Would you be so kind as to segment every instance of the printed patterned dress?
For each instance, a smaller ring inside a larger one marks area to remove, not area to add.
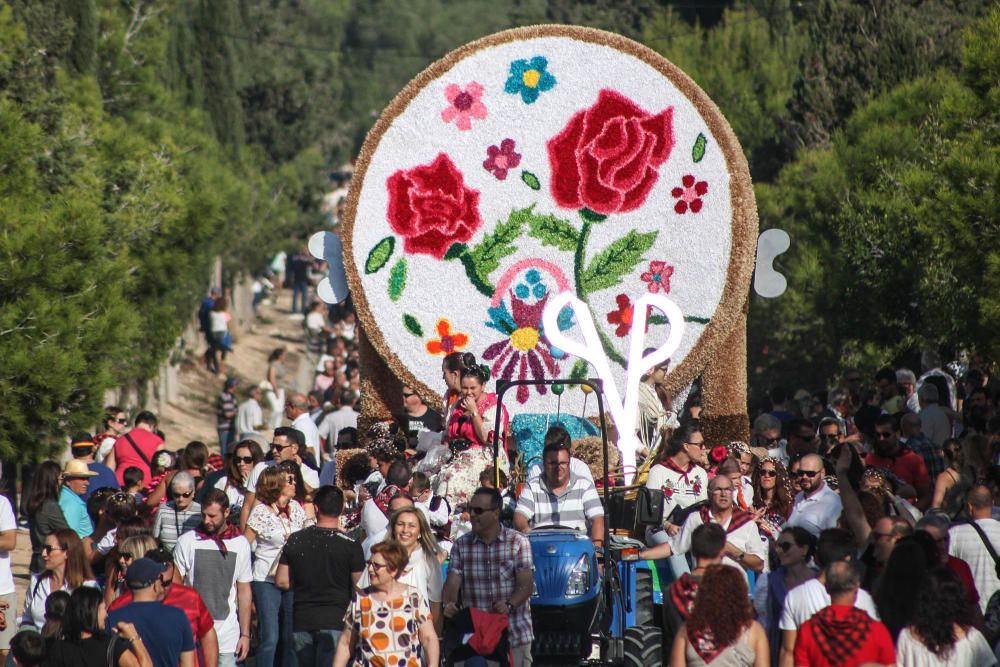
[[[373,595],[378,591],[372,587],[367,587],[355,595],[344,617],[345,627],[351,627],[358,637],[358,651],[353,663],[353,667],[421,667],[420,646],[417,628],[430,617],[429,603],[411,586],[403,596],[379,601]]]

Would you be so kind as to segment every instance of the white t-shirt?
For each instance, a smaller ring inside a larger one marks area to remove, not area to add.
[[[280,553],[290,535],[304,527],[306,516],[302,506],[293,499],[289,504],[289,517],[279,516],[268,506],[261,504],[255,505],[247,521],[247,527],[252,529],[258,534],[252,547],[254,555],[252,568],[254,581],[274,582],[274,578],[268,576],[271,566]]]
[[[242,507],[244,495],[241,491],[229,482],[228,476],[225,476],[216,481],[215,488],[219,489],[225,492],[230,504],[230,508]]]
[[[21,619],[18,627],[34,627],[40,631],[45,623],[45,604],[48,597],[51,593],[52,580],[48,577],[39,580],[39,575],[31,575],[28,587],[25,593],[25,602]],[[89,579],[80,585],[97,589],[97,582]],[[61,590],[72,593],[68,582],[65,582]],[[8,614],[8,619],[12,619],[12,614]],[[13,621],[8,620],[8,625]]]
[[[299,415],[290,426],[302,432],[305,438],[305,445],[307,449],[311,450],[317,462],[321,462],[320,455],[320,434],[317,425],[310,416],[308,412]]]
[[[664,522],[676,507],[687,508],[693,504],[707,499],[707,490],[708,480],[706,471],[700,466],[692,464],[686,472],[680,472],[662,463],[657,463],[650,468],[645,487],[652,489],[661,489],[664,494]]]
[[[15,591],[15,586],[12,574],[11,565],[11,553],[3,550],[0,554],[0,595],[5,595]],[[6,496],[0,495],[0,532],[17,530],[17,525],[14,513],[10,502]]]
[[[251,493],[256,493],[256,485],[260,475],[265,468],[276,465],[276,462],[272,460],[258,462],[252,470],[248,478],[246,485],[247,491]],[[315,489],[319,488],[319,477],[318,473],[307,465],[300,465],[299,467],[302,474],[304,483],[310,488]]]
[[[349,428],[357,428],[359,413],[350,407],[344,406],[326,415],[321,422],[318,428],[318,436],[326,440],[328,449],[335,450],[339,433],[342,429]]]
[[[897,663],[906,667],[990,667],[997,664],[997,659],[982,633],[975,628],[971,627],[966,630],[966,635],[957,641],[945,658],[939,658],[911,634],[908,628],[904,628],[900,633],[896,649]]]
[[[780,630],[798,630],[802,624],[816,613],[831,604],[831,599],[824,586],[818,579],[812,579],[788,591],[786,596],[779,625]],[[854,607],[866,612],[875,620],[880,620],[874,603],[868,592],[863,589],[858,589]]]
[[[214,310],[209,313],[210,324],[210,328],[213,333],[226,332],[228,329],[228,323],[229,319],[227,313],[224,311],[216,311]]]
[[[727,530],[726,541],[748,554],[756,556],[763,561],[765,573],[769,569],[768,564],[767,548],[762,540],[756,523],[752,519],[731,532],[727,532],[732,519],[732,514],[725,524],[719,524],[722,528]],[[685,554],[690,550],[692,534],[696,528],[704,523],[699,512],[695,512],[688,516],[680,530],[671,541],[671,545],[675,554]],[[735,560],[725,555],[722,563],[734,567],[745,573],[744,568]],[[715,517],[709,513],[711,523],[717,523]]]
[[[838,493],[834,491],[824,482],[823,487],[808,499],[802,491],[798,492],[795,497],[793,509],[786,526],[800,526],[818,537],[822,530],[836,527],[842,510],[842,502]]]
[[[995,563],[985,546],[977,531],[970,525],[959,523],[951,527],[949,531],[950,540],[949,555],[966,561],[971,569],[976,588],[979,593],[981,610],[984,614],[990,598],[1000,587],[1000,578],[997,577]],[[995,550],[1000,551],[1000,522],[993,519],[980,519],[976,522],[990,540]]]
[[[307,314],[305,321],[306,326],[314,335],[318,335],[323,329],[326,322],[326,318],[322,312],[313,311]]]
[[[106,436],[101,442],[96,453],[95,459],[99,462],[103,462],[104,460],[113,449],[117,438],[114,436]]]
[[[100,540],[94,548],[98,552],[104,555],[109,554],[116,544],[116,538],[117,526],[108,531]]]
[[[250,433],[256,432],[257,427],[265,424],[262,408],[257,400],[249,398],[239,405],[237,411],[236,423],[237,427],[237,434]]]
[[[178,540],[173,553],[175,565],[185,584],[197,589],[214,620],[220,653],[234,653],[240,636],[237,601],[237,583],[250,583],[253,579],[251,564],[251,547],[246,538],[241,535],[223,541],[228,553],[223,554],[214,540],[199,539],[195,531],[182,534]]]
[[[375,502],[374,497],[364,502],[361,514],[361,526],[364,531],[366,537],[362,543],[365,559],[368,560],[371,555],[371,547],[384,539],[388,528],[388,518],[382,511]]]

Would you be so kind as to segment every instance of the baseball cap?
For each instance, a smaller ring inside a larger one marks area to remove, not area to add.
[[[90,446],[94,446],[94,441],[92,436],[90,433],[81,431],[74,434],[71,438],[70,446],[79,446],[83,445]]]
[[[166,569],[166,565],[155,561],[147,556],[136,560],[128,567],[125,578],[127,585],[130,589],[140,589],[148,587],[152,585]]]

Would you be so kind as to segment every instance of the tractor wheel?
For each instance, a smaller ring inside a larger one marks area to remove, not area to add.
[[[643,569],[636,569],[636,593],[634,602],[635,610],[635,626],[649,626],[654,625],[653,583],[650,571]]]
[[[666,664],[666,656],[662,656],[661,629],[651,626],[636,626],[626,629],[624,637],[624,667],[655,667]]]

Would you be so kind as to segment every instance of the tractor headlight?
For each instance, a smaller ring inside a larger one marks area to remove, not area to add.
[[[589,558],[587,554],[582,554],[569,573],[565,596],[567,597],[575,597],[585,594],[589,589],[590,571],[591,567]]]

